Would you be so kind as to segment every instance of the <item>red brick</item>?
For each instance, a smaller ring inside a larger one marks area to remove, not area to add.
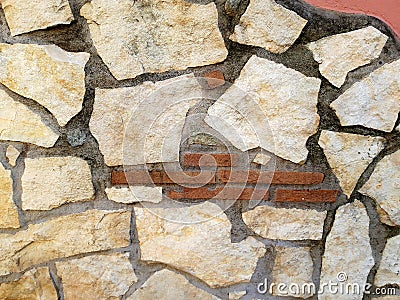
[[[202,156],[203,158],[201,162],[201,166],[213,166],[213,164],[214,160],[210,157],[212,156],[215,160],[217,166],[222,167],[237,166],[238,162],[238,158],[236,154],[218,154],[198,153],[186,153],[185,152],[183,165],[189,167],[199,166],[199,163]]]
[[[206,80],[208,85],[211,89],[221,86],[225,84],[225,80],[224,75],[220,70],[216,70],[211,72],[210,72],[203,75]]]
[[[324,203],[331,203],[336,201],[339,191],[337,190],[277,190],[276,195],[275,202],[303,202]]]
[[[220,200],[267,200],[269,196],[268,190],[262,189],[246,188],[242,189],[240,188],[224,187],[219,187],[214,189],[210,189],[206,187],[199,188],[183,188],[182,192],[173,191],[169,191],[168,196],[173,199],[210,199],[212,198]]]

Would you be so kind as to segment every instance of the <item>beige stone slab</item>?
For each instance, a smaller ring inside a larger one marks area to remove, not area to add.
[[[396,285],[400,286],[400,259],[399,255],[400,251],[400,235],[387,239],[387,243],[383,252],[381,261],[375,277],[375,286]]]
[[[9,145],[6,150],[6,157],[8,161],[9,164],[13,167],[17,166],[16,165],[16,162],[20,155],[20,151],[13,146],[14,145]]]
[[[117,187],[107,188],[105,191],[109,200],[120,203],[130,204],[140,202],[149,202],[158,203],[162,201],[162,187],[142,186],[131,186],[128,188],[115,188]]]
[[[260,165],[264,165],[268,164],[268,163],[271,159],[271,157],[270,156],[263,153],[257,153],[255,157],[252,162]]]
[[[0,228],[19,228],[20,224],[19,225],[18,211],[13,199],[13,181],[11,177],[11,172],[5,169],[0,162]]]

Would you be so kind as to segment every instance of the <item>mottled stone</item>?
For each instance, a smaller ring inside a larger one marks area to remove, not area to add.
[[[365,136],[354,134],[326,131],[322,131],[319,141],[319,144],[322,148],[330,166],[336,176],[343,191],[347,196],[351,195],[361,175],[372,161],[383,148],[384,146],[384,139],[379,137]]]
[[[375,286],[383,286],[388,284],[392,285],[396,285],[400,286],[400,259],[399,255],[400,251],[400,236],[394,236],[396,237],[389,238],[385,247],[379,267],[375,277]]]
[[[252,162],[260,165],[264,165],[268,164],[268,163],[271,159],[271,157],[270,156],[263,153],[257,153],[255,157]]]
[[[20,155],[20,151],[13,146],[14,145],[9,145],[6,150],[6,157],[8,161],[9,164],[13,167],[15,167],[17,159],[18,159]]]
[[[131,186],[128,188],[124,187],[118,188],[114,187],[105,189],[105,191],[109,200],[120,203],[128,204],[138,202],[149,202],[158,203],[162,201],[162,187],[144,186]]]
[[[357,200],[355,202],[342,206],[337,210],[335,220],[332,228],[327,238],[324,255],[322,259],[321,282],[326,283],[331,282],[336,283],[340,282],[353,284],[357,284],[361,289],[365,286],[370,269],[374,266],[374,260],[370,244],[369,233],[369,218],[366,210],[362,203]],[[339,299],[350,300],[363,299],[363,293],[358,293],[341,294]],[[322,300],[329,299],[337,299],[338,294],[330,294],[329,289],[325,288],[324,293],[318,296]]]
[[[25,170],[21,180],[22,182],[22,210],[49,210],[67,203],[93,200],[94,192],[90,168],[86,161],[80,158],[68,156],[69,157],[57,157],[29,158],[25,159]]]
[[[29,225],[26,230],[20,231],[15,234],[0,234],[0,276],[16,272],[20,272],[34,265],[42,263],[58,258],[68,257],[78,254],[124,247],[130,245],[130,226],[131,216],[130,212],[124,211],[108,211],[90,210],[85,212],[54,218],[48,221],[41,223]]]
[[[83,99],[85,92],[85,76],[84,67],[90,56],[88,53],[77,53],[67,52],[60,48],[54,45],[16,44],[12,45],[0,43],[0,82],[6,86],[11,90],[23,96],[34,100],[49,110],[57,120],[62,127],[74,116],[81,110]]]
[[[136,77],[138,75],[145,73],[163,72],[171,70],[183,70],[189,67],[208,65],[223,61],[228,54],[222,37],[218,27],[218,13],[214,3],[202,5],[179,0],[136,1],[124,0],[113,2],[106,0],[94,0],[82,6],[81,13],[88,21],[91,36],[98,52],[114,76],[119,80]]]
[[[387,63],[360,81],[357,82],[331,103],[331,107],[335,110],[342,126],[346,126],[359,125],[388,132],[392,131],[397,120],[400,109],[400,77],[399,73],[400,65],[400,60],[391,63]]]
[[[19,224],[18,213],[16,206],[13,200],[13,181],[11,177],[11,172],[5,169],[0,162],[0,228],[19,228]]]
[[[308,21],[302,18],[294,12],[285,8],[272,0],[251,0],[245,12],[240,19],[239,24],[235,26],[234,32],[230,37],[231,40],[239,43],[262,47],[271,52],[276,53],[283,53],[294,43],[301,33]]]
[[[77,259],[73,259],[68,261],[56,263],[57,273],[60,277],[63,283],[64,299],[68,300],[83,299],[87,300],[110,299],[118,299],[126,293],[131,285],[137,281],[131,262],[129,260],[129,253],[122,254],[120,253],[113,253],[115,254],[89,256]]]
[[[228,299],[231,300],[237,300],[241,299],[242,296],[246,295],[247,292],[245,291],[239,291],[241,292],[237,291],[239,292],[230,292],[228,296]]]
[[[211,135],[206,133],[195,133],[188,138],[188,143],[189,145],[196,144],[208,146],[217,146],[218,144],[217,140]]]
[[[242,70],[239,77],[235,82],[208,110],[208,116],[204,119],[209,125],[221,133],[236,147],[243,151],[255,148],[259,146],[283,158],[300,164],[306,160],[308,153],[306,146],[307,138],[316,133],[319,122],[317,111],[318,94],[321,81],[316,78],[307,77],[301,73],[269,60],[252,56]]]
[[[0,0],[10,31],[12,36],[18,35],[24,33],[46,28],[61,24],[70,24],[74,19],[68,0],[36,0],[29,2],[28,6],[25,0]]]
[[[277,208],[269,206],[259,206],[251,210],[243,213],[243,219],[247,226],[263,238],[285,240],[321,240],[323,231],[324,221],[326,216],[326,212],[319,212],[315,210],[306,210],[293,208],[289,209],[283,208]]]
[[[313,53],[314,59],[320,64],[319,69],[321,74],[331,82],[335,86],[339,88],[343,85],[349,72],[356,69],[361,66],[369,64],[372,60],[378,58],[388,39],[388,37],[372,26],[348,32],[326,37],[306,45]]]
[[[181,203],[171,203],[168,207],[162,206],[135,207],[137,229],[141,252],[141,259],[150,262],[161,262],[191,274],[202,280],[212,287],[218,287],[249,282],[257,263],[258,259],[264,255],[265,251],[263,244],[250,237],[238,243],[231,243],[231,224],[221,209],[216,205],[209,202],[205,202],[201,204],[189,206]]]

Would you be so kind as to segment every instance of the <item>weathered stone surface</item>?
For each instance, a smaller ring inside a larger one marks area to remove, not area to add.
[[[0,162],[0,228],[19,228],[19,224],[18,213],[17,209],[13,200],[13,181],[11,177],[11,172],[5,169]]]
[[[400,259],[399,255],[400,251],[400,236],[394,236],[396,237],[389,238],[385,247],[382,257],[382,259],[375,277],[375,286],[383,286],[387,284],[392,284],[392,285],[396,284],[400,286]]]
[[[259,258],[264,255],[265,249],[261,243],[250,237],[238,243],[231,243],[230,231],[232,226],[226,216],[218,206],[208,202],[199,205],[189,206],[179,203],[172,203],[167,207],[157,206],[135,207],[138,236],[141,250],[141,258],[146,261],[161,262],[194,275],[213,287],[225,286],[237,283],[244,283],[249,281]]]
[[[399,178],[400,170],[400,151],[398,151],[385,157],[378,163],[369,179],[359,191],[363,194],[369,196],[374,199],[383,211],[382,214],[386,214],[389,218],[391,222],[389,224],[393,223],[400,226],[400,176]],[[382,221],[386,220],[382,217]]]
[[[245,291],[242,291],[238,292],[230,292],[228,296],[228,299],[231,300],[239,300],[242,296],[246,295],[247,292]]]
[[[332,282],[336,283],[341,282],[356,284],[361,288],[365,286],[369,272],[374,264],[369,236],[369,218],[366,209],[360,201],[356,200],[355,202],[342,206],[337,210],[335,220],[332,228],[327,238],[325,250],[322,260],[321,282],[325,283]],[[340,294],[340,299],[348,299],[354,300],[363,298],[363,293],[358,294],[354,293],[344,294]],[[330,294],[328,288],[325,288],[324,293],[319,295],[319,299],[337,299],[337,295]],[[341,277],[345,281],[340,281]]]
[[[27,230],[20,231],[15,234],[0,234],[0,275],[4,275],[16,272],[20,272],[34,265],[42,263],[58,258],[67,257],[78,254],[129,246],[130,240],[130,222],[131,216],[130,212],[124,211],[107,211],[91,210],[83,213],[74,214],[55,218],[41,223],[29,225]]]
[[[250,0],[249,5],[240,20],[239,24],[235,26],[234,32],[230,37],[231,40],[244,44],[262,47],[271,52],[276,53],[283,53],[294,43],[301,33],[303,28],[307,24],[307,20],[302,18],[294,12],[285,8],[272,0]]]
[[[309,49],[313,52],[314,59],[320,64],[319,69],[321,74],[331,82],[335,86],[339,88],[343,85],[349,72],[361,66],[368,64],[374,59],[378,58],[388,39],[388,37],[372,26],[348,32],[326,37],[307,45]]]
[[[208,110],[208,116],[204,119],[209,125],[221,133],[236,147],[243,151],[255,148],[259,146],[285,159],[300,163],[306,160],[308,152],[306,145],[307,139],[317,131],[319,120],[317,112],[317,102],[320,83],[320,79],[308,77],[294,70],[269,60],[252,56],[242,70],[234,85],[227,90]]]
[[[218,28],[218,16],[215,4],[211,3],[205,5],[195,4],[180,0],[154,1],[142,1],[134,2],[127,0],[112,2],[105,0],[94,0],[82,6],[81,13],[88,21],[92,39],[98,52],[114,76],[120,80],[133,77],[145,73],[163,72],[171,70],[181,70],[191,67],[211,64],[223,61],[228,54],[223,40]]]
[[[343,126],[359,125],[384,131],[392,131],[395,125],[400,109],[400,76],[398,71],[400,68],[400,60],[386,64],[372,73],[362,80],[356,83],[330,104],[335,111],[340,121]]]
[[[116,202],[130,204],[130,203],[141,202],[145,201],[148,202],[158,203],[162,201],[162,187],[140,186],[131,186],[128,188],[124,187],[120,188],[113,187],[111,188],[107,188],[105,191],[109,200]]]
[[[30,2],[28,6],[24,0],[0,0],[8,25],[13,36],[32,31],[42,29],[60,24],[70,24],[74,19],[68,0],[48,0],[44,1],[42,0]]]
[[[259,164],[260,165],[264,165],[268,164],[268,163],[271,159],[271,157],[270,156],[263,153],[257,153],[254,159],[253,158],[253,163]]]
[[[34,144],[44,147],[53,147],[59,136],[44,124],[39,116],[29,109],[23,104],[18,102],[13,99],[4,91],[0,90],[0,140],[16,141]]]
[[[75,259],[64,262],[56,262],[57,274],[62,278],[64,295],[65,300],[84,299],[90,300],[107,299],[118,299],[126,293],[131,285],[137,281],[131,262],[129,260],[129,253],[122,254],[120,253],[105,255],[96,255],[84,257],[79,259]]]
[[[51,279],[48,268],[43,267],[41,268],[33,269],[29,271],[24,274],[17,280],[10,282],[0,284],[0,299],[11,300],[15,300],[19,299],[24,300],[57,300],[57,294]]]
[[[8,161],[8,162],[13,168],[16,164],[16,162],[20,155],[20,154],[19,150],[14,147],[13,145],[9,145],[6,150],[6,157]]]
[[[364,136],[355,134],[343,133],[328,131],[322,131],[319,141],[319,144],[322,148],[330,166],[338,179],[343,192],[348,196],[350,196],[354,189],[361,175],[372,161],[383,148],[384,139],[379,137]]]
[[[188,109],[200,100],[202,91],[199,83],[192,74],[178,77],[155,83],[147,82],[135,87],[112,89],[96,89],[96,94],[93,112],[90,122],[90,130],[98,141],[107,165],[113,166],[122,164],[135,165],[157,162],[179,162],[179,153],[182,130]]]
[[[208,146],[217,146],[218,144],[217,140],[211,135],[204,133],[195,133],[189,137],[188,140],[188,144],[191,145],[196,144]]]
[[[323,228],[326,215],[326,212],[319,212],[315,210],[305,210],[293,208],[289,209],[283,208],[276,208],[269,206],[259,206],[251,210],[243,213],[243,219],[247,226],[253,230],[257,234],[264,238],[284,240],[318,240],[322,239]]]
[[[67,203],[92,200],[94,193],[90,168],[86,161],[80,158],[67,156],[69,157],[59,157],[29,158],[25,159],[25,170],[21,180],[22,182],[22,210],[49,210]]]
[[[16,44],[12,45],[0,43],[0,82],[6,86],[11,90],[23,96],[34,100],[49,110],[57,120],[62,127],[75,115],[81,110],[83,99],[85,92],[85,78],[84,67],[90,56],[88,53],[77,53],[67,52],[60,48],[54,45],[46,45]]]

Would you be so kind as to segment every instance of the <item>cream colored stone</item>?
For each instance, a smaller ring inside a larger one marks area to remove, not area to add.
[[[129,253],[122,254],[120,253],[113,253],[115,254],[89,256],[64,262],[56,262],[57,273],[61,278],[63,284],[64,300],[86,299],[84,300],[113,299],[118,300],[128,291],[129,287],[137,281],[131,262],[129,260]]]
[[[294,43],[301,33],[308,21],[302,18],[294,12],[285,8],[272,0],[251,0],[245,12],[240,19],[239,24],[235,26],[234,32],[230,37],[231,40],[239,43],[262,47],[271,52],[276,53],[283,53]]]
[[[265,251],[263,244],[250,237],[238,243],[232,243],[230,235],[231,225],[227,217],[217,205],[209,202],[205,202],[201,204],[189,206],[181,203],[171,203],[167,207],[161,206],[135,207],[137,229],[141,252],[141,259],[150,262],[161,262],[191,274],[202,280],[212,287],[218,287],[249,282],[257,263],[258,259],[264,255]]]
[[[0,276],[16,272],[20,272],[34,265],[43,263],[54,259],[72,256],[78,254],[124,247],[130,245],[130,224],[131,216],[130,212],[124,211],[108,211],[90,210],[85,212],[54,218],[48,221],[41,223],[29,225],[26,230],[20,231],[15,234],[0,234]]]
[[[28,6],[25,0],[0,0],[10,31],[12,36],[18,35],[24,33],[46,28],[61,24],[70,24],[74,19],[68,0],[38,0],[30,2]]]
[[[49,210],[67,203],[93,200],[94,190],[92,182],[91,172],[88,163],[81,158],[68,156],[65,157],[25,158],[25,170],[21,180],[22,182],[22,210]]]
[[[17,280],[0,284],[0,299],[9,300],[57,300],[57,294],[54,286],[50,277],[49,270],[45,267],[40,267],[42,268],[33,269],[29,271],[24,274]]]
[[[254,159],[253,158],[253,163],[259,164],[260,165],[264,165],[268,164],[268,163],[271,159],[271,157],[270,156],[263,153],[257,153]]]
[[[246,291],[242,291],[238,292],[230,292],[228,296],[228,299],[231,300],[237,300],[241,299],[242,296],[246,295]]]
[[[11,90],[23,96],[34,100],[49,110],[57,120],[62,127],[74,116],[81,110],[83,99],[85,92],[85,76],[84,67],[90,56],[90,53],[77,53],[67,52],[60,48],[54,45],[16,44],[12,45],[0,43],[0,82],[6,86]]]
[[[355,134],[344,133],[328,131],[322,131],[319,141],[319,145],[323,148],[324,153],[334,173],[338,179],[341,187],[343,191],[347,196],[351,195],[361,175],[372,161],[383,148],[384,146],[384,139],[379,137],[364,136]]]
[[[361,66],[369,64],[372,60],[378,58],[388,39],[388,37],[372,26],[348,32],[326,37],[306,45],[313,53],[314,59],[320,64],[319,69],[321,74],[331,82],[335,86],[339,88],[343,85],[349,72],[356,69]]]
[[[158,203],[162,201],[162,187],[142,186],[131,186],[128,188],[115,188],[117,187],[107,188],[105,191],[109,200],[116,202],[121,203],[129,204],[137,202],[149,202]]]
[[[228,53],[218,27],[218,13],[214,3],[203,5],[191,3],[182,0],[144,1],[133,2],[129,0],[124,0],[111,2],[107,0],[94,0],[82,6],[81,13],[88,21],[91,36],[98,52],[114,76],[119,80],[135,77],[144,73],[164,72],[171,70],[183,70],[189,67],[208,65],[223,61]]]
[[[400,235],[387,239],[387,243],[383,252],[382,259],[375,277],[375,286],[383,286],[388,284],[400,286],[400,259],[399,255],[400,251]]]
[[[0,228],[19,228],[20,224],[19,223],[18,212],[15,204],[13,200],[13,181],[11,177],[11,172],[5,169],[0,162]]]
[[[208,116],[204,119],[209,125],[221,133],[236,147],[243,151],[255,148],[259,146],[283,158],[300,164],[306,160],[308,153],[306,146],[307,139],[317,132],[319,121],[317,110],[318,94],[321,83],[320,79],[308,77],[294,70],[269,60],[252,56],[242,70],[239,77],[231,87],[208,109]]]
[[[369,179],[359,191],[363,194],[373,198],[384,212],[389,217],[390,221],[389,225],[395,224],[400,226],[400,154],[399,150],[385,157],[378,163]],[[385,218],[381,218],[383,222]]]
[[[252,210],[242,213],[243,219],[247,226],[263,238],[285,240],[321,240],[323,231],[324,221],[326,217],[326,212],[319,212],[315,210],[307,210],[292,208],[288,209],[284,208],[277,208],[269,206],[258,206]]]
[[[217,140],[212,136],[210,134],[204,133],[195,133],[188,138],[188,143],[189,145],[196,144],[208,146],[217,146],[218,144]]]
[[[400,110],[400,77],[399,73],[400,65],[400,60],[384,65],[360,81],[356,83],[342,94],[335,101],[331,103],[331,107],[335,110],[342,126],[346,126],[359,125],[380,130],[389,132],[393,130]]]
[[[20,154],[19,150],[14,147],[13,145],[9,145],[6,150],[6,156],[9,164],[13,167],[15,167],[17,159],[19,158]]]
[[[60,136],[54,132],[43,123],[40,116],[36,114],[25,106],[25,105],[14,100],[4,91],[0,89],[0,139],[7,141],[15,141],[29,143],[44,147],[52,147]]]
[[[355,202],[342,206],[337,210],[335,220],[332,228],[327,238],[324,255],[322,259],[321,280],[322,283],[329,283],[329,282],[356,285],[361,289],[365,286],[369,272],[374,265],[374,260],[370,244],[369,233],[369,218],[366,209],[360,201],[356,200]],[[349,300],[363,299],[363,293],[348,293],[340,294],[340,299]],[[330,293],[328,288],[325,288],[323,294],[319,295],[319,299],[323,300],[328,299],[338,299],[338,295]]]

